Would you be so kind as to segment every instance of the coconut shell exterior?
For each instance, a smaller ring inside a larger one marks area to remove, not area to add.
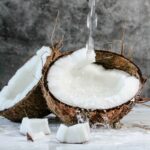
[[[139,89],[139,91],[132,100],[130,100],[126,103],[116,107],[105,110],[101,109],[102,110],[96,109],[98,110],[89,110],[70,106],[61,102],[49,91],[47,83],[47,76],[48,72],[51,67],[59,58],[63,57],[72,53],[72,52],[61,53],[56,49],[53,55],[54,55],[53,59],[49,60],[46,62],[48,65],[47,69],[43,71],[42,88],[44,96],[46,100],[48,106],[51,111],[58,116],[63,123],[70,125],[76,124],[78,121],[77,117],[79,113],[83,118],[88,118],[91,124],[96,124],[103,125],[108,124],[113,127],[118,122],[126,115],[130,112],[133,107],[138,101],[137,96],[139,97],[139,93],[141,90],[145,81],[145,80],[142,76],[140,69],[132,62],[123,56],[112,52],[106,51],[97,51],[96,49],[96,64],[98,65],[102,65],[107,69],[117,69],[122,70],[139,79],[141,84],[141,86]]]

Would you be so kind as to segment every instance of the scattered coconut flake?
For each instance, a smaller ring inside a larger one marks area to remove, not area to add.
[[[63,124],[61,124],[57,132],[56,137],[58,140],[59,141],[63,143],[72,143],[76,144],[80,143],[84,143],[88,141],[90,137],[90,130],[89,123],[85,122],[87,123],[82,123],[74,125],[69,127]]]
[[[42,74],[42,70],[44,63],[45,65],[46,59],[49,55],[50,57],[51,51],[52,50],[48,47],[44,46],[39,50],[37,51],[36,55],[35,55],[29,60],[19,69],[17,71],[13,77],[9,80],[8,85],[7,85],[1,90],[0,95],[0,111],[7,109],[13,106],[24,98],[33,88],[38,83],[41,78]]]
[[[64,103],[74,107],[78,107],[88,109],[107,109],[115,107],[120,105],[132,99],[137,93],[139,89],[140,83],[139,79],[123,71],[115,69],[106,69],[101,65],[91,64],[87,65],[81,69],[78,69],[81,65],[87,59],[86,52],[86,48],[83,48],[74,52],[70,55],[68,55],[59,59],[53,64],[48,73],[47,79],[49,91],[60,101]]]
[[[33,138],[42,134],[43,133],[45,135],[47,135],[51,133],[48,123],[48,119],[44,118],[46,119],[30,119],[26,117],[24,118],[23,118],[20,128],[20,133],[25,134],[23,135],[27,135],[27,133],[31,135]]]

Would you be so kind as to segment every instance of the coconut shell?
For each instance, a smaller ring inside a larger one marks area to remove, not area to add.
[[[16,122],[20,122],[21,121],[23,117],[36,118],[44,117],[45,116],[51,113],[49,111],[44,98],[41,89],[41,81],[40,81],[37,86],[36,86],[21,100],[12,107],[8,108],[10,109],[5,109],[5,110],[0,112],[0,116],[1,115],[7,118],[12,121]]]
[[[139,94],[145,82],[145,80],[142,76],[142,74],[139,68],[131,61],[123,56],[116,53],[111,52],[107,51],[97,51],[96,49],[96,64],[98,65],[102,65],[107,69],[117,69],[122,70],[139,79],[141,84],[141,87],[139,88],[139,92],[130,100],[126,103],[116,107],[105,110],[101,109],[93,110],[89,110],[70,106],[61,102],[49,91],[47,83],[47,76],[48,72],[51,67],[59,58],[63,57],[72,53],[72,52],[61,53],[56,48],[53,55],[56,56],[51,59],[52,60],[47,60],[46,64],[48,65],[47,69],[43,71],[42,87],[43,93],[47,103],[49,109],[55,114],[59,117],[62,122],[69,125],[76,124],[78,121],[77,117],[79,113],[83,118],[88,118],[91,124],[98,124],[103,125],[108,124],[113,127],[118,122],[126,115],[130,112],[134,105],[139,101],[140,101]]]
[[[0,115],[5,117],[10,120],[16,122],[21,122],[21,121],[24,117],[35,118],[40,118],[50,114],[51,113],[50,110],[49,110],[42,92],[41,85],[41,80],[43,79],[40,79],[40,80],[36,86],[34,86],[32,90],[21,100],[13,106],[9,108],[2,111],[0,111]],[[53,59],[51,55],[47,57],[47,62],[49,62],[50,63],[52,59]],[[42,71],[47,70],[45,69],[49,66],[48,63],[45,63],[43,68]]]

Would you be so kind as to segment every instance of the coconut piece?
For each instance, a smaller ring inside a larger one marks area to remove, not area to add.
[[[13,121],[21,121],[23,117],[27,116],[31,118],[42,117],[49,114],[50,112],[48,109],[41,90],[41,84],[42,70],[48,57],[50,57],[51,53],[51,49],[48,47],[43,46],[40,50],[37,51],[36,55],[35,55],[29,60],[19,69],[17,71],[13,77],[9,80],[8,85],[7,85],[1,90],[0,95],[0,114]]]
[[[81,124],[77,124],[69,127],[63,124],[61,124],[57,132],[56,137],[60,142],[64,143],[68,143],[75,144],[84,143],[88,141],[90,137],[90,130],[89,123],[79,123]]]
[[[102,125],[108,124],[113,126],[124,116],[131,111],[132,108],[139,99],[137,99],[145,81],[145,80],[142,76],[140,69],[132,62],[123,56],[116,53],[111,52],[107,51],[96,51],[96,62],[82,69],[78,69],[78,67],[86,58],[86,51],[84,47],[83,49],[73,52],[68,52],[65,54],[60,54],[56,56],[50,61],[45,62],[50,66],[43,72],[44,76],[43,75],[42,89],[49,108],[57,116],[66,124],[72,125],[78,122],[77,116],[79,111],[81,115],[88,117],[91,124],[99,123]],[[94,75],[90,74],[95,71]],[[54,49],[58,53],[58,49]]]
[[[38,133],[42,132],[43,133],[46,135],[50,134],[51,132],[48,124],[48,120],[47,118],[43,119],[37,119],[33,118],[35,119],[30,119],[26,117],[24,118],[23,118],[20,128],[20,133],[25,134],[23,135],[27,135],[28,132],[29,134],[34,136],[35,135]]]

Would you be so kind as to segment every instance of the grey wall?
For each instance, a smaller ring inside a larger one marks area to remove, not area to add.
[[[50,39],[54,24],[57,13],[59,10],[59,21],[57,29],[55,35],[55,40],[59,40],[64,35],[64,43],[63,50],[67,50],[76,49],[84,46],[87,38],[86,20],[87,12],[89,11],[88,6],[86,0],[0,0],[0,89],[6,84],[9,79],[22,64],[30,57],[35,53],[36,49],[44,45],[50,45]],[[97,4],[98,22],[98,27],[95,33],[95,42],[96,48],[101,49],[106,49],[110,48],[114,51],[119,52],[120,46],[120,42],[116,41],[121,39],[122,28],[126,29],[125,30],[125,48],[127,57],[131,54],[134,61],[138,64],[145,75],[150,76],[150,5],[150,0],[99,0]],[[149,79],[145,87],[144,93],[146,96],[150,96],[150,81]],[[113,45],[107,43],[112,42],[113,40]]]

